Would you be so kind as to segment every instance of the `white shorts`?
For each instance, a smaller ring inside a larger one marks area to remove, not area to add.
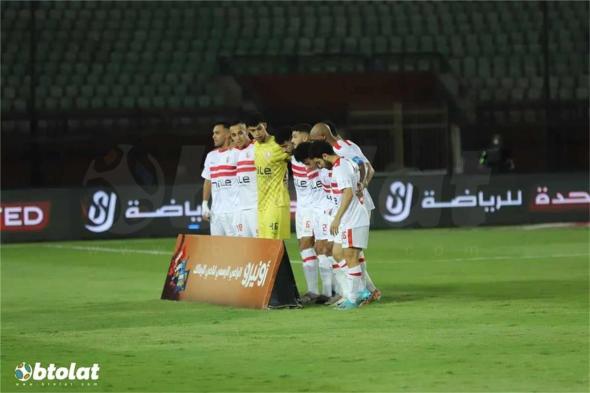
[[[326,214],[323,210],[317,211],[319,210],[314,210],[314,235],[316,240],[326,240],[330,242],[334,240],[333,236],[330,233],[330,225],[332,221],[332,217],[328,214]]]
[[[257,208],[252,208],[254,209],[241,210],[235,214],[234,223],[234,227],[236,232],[236,236],[241,237],[258,237],[258,217]]]
[[[236,213],[211,213],[210,224],[210,234],[213,236],[236,236],[234,221]]]
[[[313,228],[313,216],[314,216],[312,208],[296,208],[296,235],[298,240],[304,237],[311,237],[314,235]]]
[[[340,229],[342,248],[355,248],[366,249],[368,244],[369,230],[369,226],[361,226],[363,227],[349,228],[345,228],[343,227]]]

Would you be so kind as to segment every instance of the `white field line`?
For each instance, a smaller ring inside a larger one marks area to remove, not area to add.
[[[465,258],[435,259],[429,260],[432,262],[458,262],[479,261],[502,260],[509,260],[513,259],[518,260],[544,259],[553,258],[584,257],[590,257],[589,253],[573,253],[569,254],[532,255],[516,255],[494,256],[471,257]],[[115,248],[92,246],[82,246],[47,244],[42,247],[79,251],[96,252],[127,254],[162,255],[171,257],[173,253],[172,251],[149,250],[124,248]],[[407,263],[414,262],[417,260],[400,259],[392,258],[392,260],[374,259],[368,259],[368,263]],[[303,261],[293,259],[290,263],[301,264]]]
[[[137,254],[156,255],[166,255],[172,257],[173,251],[148,250],[142,249],[118,248],[114,248],[94,246],[83,246],[65,245],[47,244],[41,246],[48,248],[64,249],[80,251],[99,252],[111,253],[128,254],[133,253]]]
[[[533,230],[553,228],[565,228],[582,227],[586,227],[590,226],[590,222],[571,222],[569,223],[549,223],[539,224],[525,225],[521,227],[524,230]]]

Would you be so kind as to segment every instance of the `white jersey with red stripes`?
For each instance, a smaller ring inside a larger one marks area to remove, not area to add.
[[[228,213],[236,211],[238,193],[237,192],[237,153],[235,149],[225,148],[220,148],[212,151],[207,154],[201,176],[206,179],[211,181],[211,190],[212,200],[211,211],[213,214]]]
[[[370,219],[369,212],[363,200],[357,196],[355,191],[360,180],[360,172],[357,164],[348,159],[341,157],[333,165],[332,172],[333,176],[332,187],[332,191],[333,195],[337,196],[337,205],[339,209],[342,194],[345,189],[351,188],[353,193],[353,197],[351,202],[341,219],[341,228],[347,229],[361,227],[370,225]]]
[[[238,206],[240,210],[257,209],[257,198],[256,167],[254,161],[254,144],[252,143],[241,149],[236,148],[237,154],[237,179],[238,201]]]
[[[320,204],[321,208],[326,212],[332,211],[334,209],[334,205],[333,198],[331,190],[332,174],[331,170],[322,167],[319,171],[319,178],[322,185],[322,196]]]
[[[359,146],[353,142],[349,140],[345,140],[341,139],[336,142],[333,146],[334,152],[341,157],[347,158],[348,160],[352,161],[358,165],[367,164],[370,162],[363,153]],[[375,207],[374,203],[370,195],[365,188],[364,193],[365,204],[369,210],[373,210]]]
[[[318,189],[317,184],[319,174],[317,170],[308,171],[306,165],[299,162],[293,157],[291,157],[291,164],[297,199],[297,208],[313,208],[315,200],[314,192]]]

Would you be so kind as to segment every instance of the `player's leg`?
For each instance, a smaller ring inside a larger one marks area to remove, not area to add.
[[[333,236],[332,254],[334,262],[333,267],[333,283],[335,292],[342,297],[344,296],[344,292],[347,290],[347,286],[348,282],[346,279],[346,273],[348,266],[347,262],[344,257],[342,246],[342,242],[340,232]]]
[[[364,227],[350,228],[342,228],[342,245],[344,257],[348,266],[347,269],[347,276],[348,284],[345,296],[347,300],[338,307],[346,309],[354,308],[362,303],[367,303],[371,296],[364,283],[362,269],[359,262],[359,255],[362,250],[368,246],[368,238],[369,226]]]
[[[332,295],[332,263],[330,259],[326,254],[327,240],[324,239],[320,240],[316,239],[315,243],[315,247],[316,253],[318,257],[318,263],[320,275],[322,283],[322,287],[321,294],[329,299]]]
[[[314,248],[313,227],[313,223],[312,218],[309,213],[309,209],[301,208],[296,209],[296,232],[303,269],[308,291],[301,298],[303,304],[309,304],[316,301],[319,295],[318,282],[318,259]]]
[[[276,238],[286,240],[291,237],[290,210],[290,206],[285,206],[283,207],[279,207],[275,208],[275,214],[277,225],[277,231]]]
[[[244,217],[244,212],[245,211],[241,210],[234,215],[233,226],[235,233],[236,237],[245,237],[246,235],[244,229],[244,225],[243,221]]]
[[[235,216],[239,215],[239,211],[237,211],[233,213],[225,213],[221,215],[220,220],[223,227],[224,236],[237,236],[237,232],[234,223],[236,219]]]
[[[363,270],[363,277],[365,278],[365,282],[368,290],[372,293],[371,301],[380,300],[381,296],[381,290],[377,289],[370,276],[368,272],[368,267],[364,252],[365,251],[361,251],[359,255],[359,261]],[[369,210],[369,218],[372,214],[372,210]]]
[[[273,233],[272,227],[273,223],[271,222],[272,218],[272,213],[271,215],[269,209],[265,210],[257,210],[258,224],[258,237],[261,238],[272,239]]]
[[[257,213],[256,209],[248,209],[242,211],[242,219],[241,219],[243,227],[243,236],[248,237],[258,237],[258,220]]]
[[[289,239],[291,230],[290,225],[290,213],[289,206],[282,207],[271,207],[264,210],[258,210],[258,220],[259,224],[258,226],[259,238],[276,239]]]
[[[319,270],[322,283],[322,288],[321,295],[325,298],[324,303],[329,302],[333,295],[332,278],[332,268],[331,247],[328,247],[328,242],[329,234],[328,225],[322,225],[324,213],[323,209],[313,209],[313,230],[315,242],[314,246],[318,257]]]
[[[377,301],[381,299],[382,292],[376,287],[370,276],[368,272],[368,268],[367,263],[365,256],[364,251],[359,252],[359,263],[362,269],[366,287],[372,295],[370,301]]]
[[[224,231],[224,227],[222,223],[221,216],[220,214],[215,214],[211,213],[210,220],[210,235],[213,236],[224,236],[225,232]]]

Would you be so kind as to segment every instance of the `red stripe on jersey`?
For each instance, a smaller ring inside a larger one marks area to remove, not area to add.
[[[340,161],[341,161],[340,157],[334,162],[333,167],[338,167],[340,165]]]
[[[254,167],[241,167],[237,169],[237,173],[248,172],[255,172],[256,170],[256,168]]]
[[[236,169],[236,166],[232,165],[217,165],[219,166],[214,166],[210,167],[210,171],[228,170],[232,170]]]
[[[348,241],[349,247],[353,247],[353,234],[352,229],[348,229],[347,232]],[[360,275],[360,274],[361,273],[357,274]]]
[[[293,176],[297,178],[306,179],[307,179],[307,176],[305,175],[300,175],[296,173],[294,173]]]
[[[331,146],[337,150],[339,150],[341,147],[338,142],[336,142]]]
[[[306,171],[306,167],[304,166],[302,166],[291,163],[293,169],[302,170],[302,171]]]
[[[336,187],[339,185],[336,183],[332,182],[331,185],[332,187]]]
[[[348,273],[348,275],[353,276],[361,276],[362,274],[362,272],[357,272],[359,273]]]
[[[303,262],[307,262],[315,260],[317,260],[317,257],[315,256],[311,256],[306,258],[305,259],[304,257]]]
[[[308,175],[307,175],[309,179],[311,179],[315,178],[319,176],[319,173],[315,172],[316,173],[308,173]]]
[[[224,172],[218,172],[214,174],[211,174],[211,178],[226,177],[232,176],[236,176],[237,172],[238,171],[228,171]]]
[[[295,174],[304,175],[302,176],[307,176],[307,172],[305,171],[301,171],[294,169],[291,171]]]
[[[352,144],[350,140],[343,140],[343,142],[349,146],[352,146]]]
[[[245,161],[238,161],[237,164],[239,166],[250,165],[254,165],[254,160],[247,160]]]
[[[337,194],[338,195],[343,193],[343,191],[336,189],[332,189],[331,191],[333,194]]]

